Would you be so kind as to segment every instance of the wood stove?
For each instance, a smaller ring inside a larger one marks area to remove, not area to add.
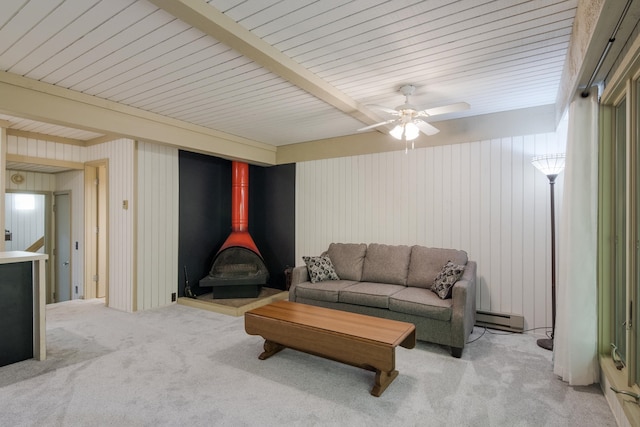
[[[213,298],[253,298],[259,296],[262,286],[268,282],[269,274],[261,254],[248,231],[249,165],[245,163],[233,161],[232,168],[232,231],[220,249],[217,253],[208,276],[199,281],[199,287],[212,287]]]

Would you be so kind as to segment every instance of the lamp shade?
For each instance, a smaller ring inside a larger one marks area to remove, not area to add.
[[[399,125],[397,125],[389,132],[391,136],[398,140],[401,140],[403,135],[404,130],[403,126]]]
[[[535,167],[547,176],[554,176],[560,174],[564,170],[565,164],[565,153],[558,153],[556,154],[547,154],[533,157],[531,162]]]
[[[415,139],[419,136],[420,130],[414,123],[410,122],[406,124],[405,125],[405,136],[406,140],[411,141]]]
[[[402,140],[404,135],[405,141],[411,141],[417,138],[420,134],[420,130],[413,122],[410,122],[397,125],[388,133],[396,139]]]

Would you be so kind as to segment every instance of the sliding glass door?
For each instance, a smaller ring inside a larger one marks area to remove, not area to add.
[[[627,324],[626,257],[626,134],[627,125],[626,114],[626,98],[615,107],[614,167],[614,222],[614,240],[613,244],[614,260],[614,278],[613,282],[614,288],[614,321],[613,325],[614,335],[614,344],[616,348],[617,356],[626,364],[627,340],[626,334]]]
[[[630,276],[629,281],[633,289],[631,301],[636,303],[631,309],[633,319],[637,324],[639,317],[637,313],[640,308],[637,303],[640,301],[640,232],[639,228],[640,220],[640,108],[640,81],[636,81],[635,84],[636,105],[634,117],[635,129],[635,136],[629,146],[631,189],[627,192],[630,196],[629,201],[631,207],[630,211],[631,219],[629,222],[631,228],[629,241],[631,248],[631,256],[628,258],[630,263],[628,272]],[[632,325],[634,332],[632,336],[633,345],[635,353],[634,374],[636,387],[640,382],[640,325]]]
[[[638,229],[640,218],[640,152],[640,56],[636,56],[618,73],[614,73],[602,94],[601,105],[599,172],[599,218],[598,243],[599,333],[600,365],[607,382],[618,394],[618,404],[632,425],[640,425],[640,407],[627,401],[630,397],[625,393],[640,394],[640,328],[638,312],[640,303],[640,243]]]

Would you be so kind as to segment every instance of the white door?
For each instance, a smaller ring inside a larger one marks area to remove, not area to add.
[[[54,198],[55,232],[55,284],[56,288],[55,295],[55,302],[66,301],[72,299],[71,280],[71,236],[70,197],[69,193],[55,193]]]

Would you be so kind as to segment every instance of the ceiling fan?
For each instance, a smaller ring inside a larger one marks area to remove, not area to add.
[[[370,105],[370,106],[397,117],[395,118],[358,129],[358,131],[363,131],[375,128],[381,126],[395,123],[397,125],[389,132],[393,137],[399,140],[405,139],[407,141],[411,141],[417,138],[421,132],[429,136],[434,135],[440,131],[436,127],[428,123],[425,119],[437,115],[455,112],[465,110],[470,108],[469,104],[465,102],[461,102],[434,108],[419,110],[413,105],[409,103],[409,97],[415,92],[416,86],[408,84],[401,87],[398,91],[405,96],[405,103],[392,109],[387,107],[376,105]]]

